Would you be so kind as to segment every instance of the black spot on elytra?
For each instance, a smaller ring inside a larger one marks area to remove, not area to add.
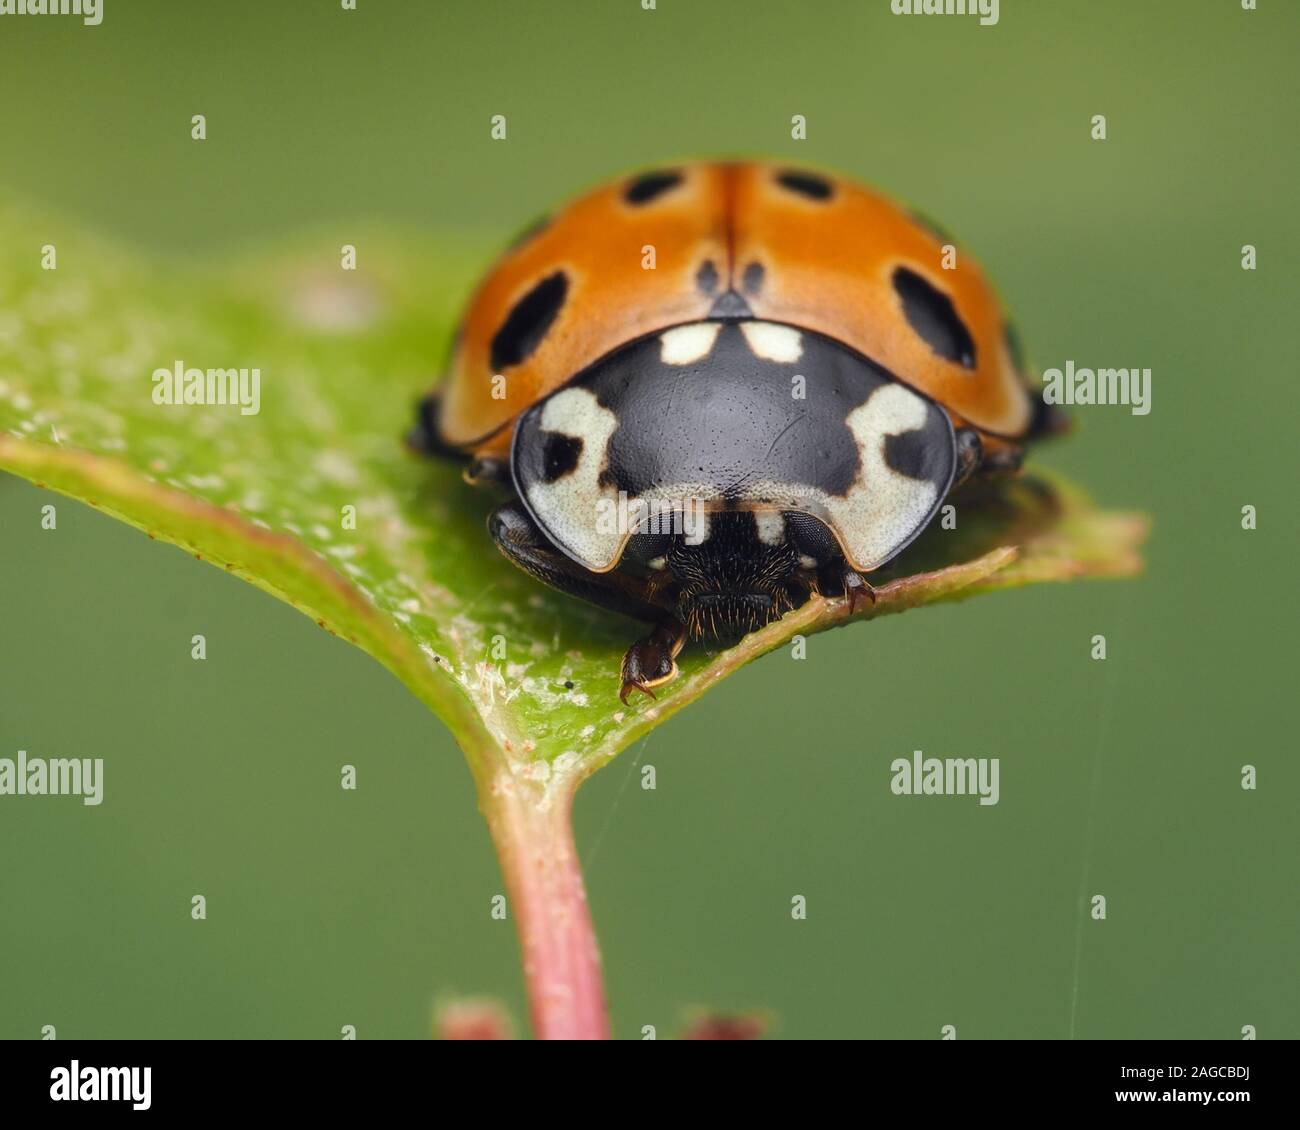
[[[967,369],[973,369],[976,363],[975,346],[969,330],[956,312],[950,297],[937,289],[921,276],[904,267],[898,267],[893,274],[893,285],[902,302],[905,315],[910,325],[937,355],[960,364]]]
[[[706,259],[697,271],[696,280],[697,285],[704,294],[711,294],[717,289],[719,274],[712,260]]]
[[[491,341],[490,358],[492,367],[496,371],[518,364],[534,352],[555,320],[567,296],[568,280],[563,272],[556,272],[540,282],[516,303]]]
[[[742,277],[742,287],[747,294],[754,295],[760,290],[765,276],[765,270],[761,263],[751,262],[745,268]]]
[[[547,434],[544,441],[543,458],[543,473],[545,482],[553,483],[571,473],[577,467],[585,442],[580,438],[556,432]]]
[[[718,320],[728,320],[749,319],[753,317],[752,311],[745,299],[740,294],[733,290],[728,290],[716,298],[709,312],[708,318]]]
[[[822,201],[828,199],[833,192],[831,182],[820,175],[806,171],[786,170],[777,175],[777,181],[780,185],[790,191],[814,200]]]
[[[640,176],[631,181],[624,190],[624,198],[627,203],[638,206],[647,204],[682,182],[682,175],[675,171],[655,171]]]

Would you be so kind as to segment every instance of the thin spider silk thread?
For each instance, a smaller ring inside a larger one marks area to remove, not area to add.
[[[583,869],[589,873],[593,865],[596,853],[612,823],[614,814],[624,794],[640,763],[653,731],[644,738],[618,791],[602,826],[591,846],[585,854]]]

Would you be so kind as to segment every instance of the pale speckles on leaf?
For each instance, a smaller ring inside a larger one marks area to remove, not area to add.
[[[203,493],[220,494],[225,492],[226,484],[222,477],[216,474],[206,475],[183,475],[180,482],[193,493]]]
[[[311,465],[324,481],[345,488],[355,488],[362,482],[361,473],[356,463],[337,450],[323,450],[317,454]]]
[[[383,304],[376,290],[363,279],[320,277],[299,283],[294,291],[289,310],[290,317],[306,328],[323,334],[347,334],[356,333],[370,327],[382,316]]]

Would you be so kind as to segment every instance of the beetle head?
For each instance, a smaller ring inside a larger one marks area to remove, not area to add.
[[[664,556],[665,568],[676,583],[676,613],[693,637],[729,640],[758,629],[797,606],[806,594],[795,582],[800,557],[790,543],[766,544],[755,537],[752,515],[741,512],[711,514],[708,536],[694,545],[687,537],[674,537]]]

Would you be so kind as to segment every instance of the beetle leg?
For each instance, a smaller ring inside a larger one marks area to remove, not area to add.
[[[857,602],[861,599],[867,599],[873,606],[877,601],[875,590],[860,573],[846,564],[843,569],[842,580],[845,595],[848,601],[848,613],[850,617],[854,614]]]
[[[682,623],[673,617],[658,624],[649,635],[637,641],[628,649],[622,664],[622,685],[619,699],[627,705],[629,695],[635,690],[655,698],[652,688],[660,686],[676,678],[678,670],[674,659],[682,648],[686,638],[686,631]]]
[[[1050,438],[1070,433],[1072,427],[1072,421],[1066,412],[1057,405],[1048,404],[1040,393],[1033,401],[1033,414],[1026,438],[1033,440]]]
[[[655,587],[618,573],[595,574],[585,570],[551,547],[529,514],[516,499],[497,508],[488,518],[489,532],[503,554],[524,571],[553,588],[599,606],[643,620],[656,621],[656,628],[629,648],[623,660],[620,699],[626,704],[632,691],[639,690],[654,698],[653,689],[670,681],[678,675],[675,659],[686,639],[685,627],[655,603]]]
[[[1019,447],[1008,447],[985,456],[980,468],[981,477],[993,477],[1013,474],[1021,469],[1024,459],[1024,450]]]
[[[1024,452],[1022,447],[1004,442],[997,442],[991,447],[986,445],[976,429],[962,426],[955,430],[957,467],[952,486],[954,490],[974,479],[988,479],[1015,473],[1023,464]]]
[[[660,621],[665,611],[654,603],[643,582],[619,573],[598,574],[585,570],[553,547],[518,500],[511,500],[498,507],[488,516],[488,530],[501,552],[517,566],[549,587],[613,611],[645,621]]]
[[[955,435],[957,466],[953,482],[953,489],[963,484],[979,469],[984,457],[983,444],[976,429],[961,427],[956,430]]]
[[[462,472],[462,479],[471,486],[480,486],[485,484],[508,485],[511,480],[510,469],[507,461],[491,456],[474,456]]]

